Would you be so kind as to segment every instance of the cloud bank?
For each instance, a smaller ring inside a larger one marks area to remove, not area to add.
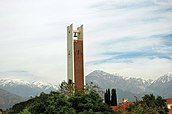
[[[172,72],[172,26],[171,22],[172,18],[172,4],[171,0],[102,0],[93,0],[81,1],[77,0],[69,1],[65,0],[61,1],[57,0],[28,0],[24,1],[20,0],[10,0],[6,1],[0,1],[0,64],[0,72],[26,71],[36,75],[18,76],[10,76],[13,78],[20,78],[32,80],[41,80],[53,83],[58,83],[63,80],[66,80],[66,43],[66,27],[72,23],[77,27],[84,23],[84,35],[85,67],[85,74],[87,74],[94,70],[99,69],[112,73],[119,73],[125,76],[129,76],[155,79],[168,72]],[[5,77],[2,74],[1,77]]]

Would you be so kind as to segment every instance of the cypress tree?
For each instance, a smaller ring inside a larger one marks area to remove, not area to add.
[[[111,104],[111,106],[117,106],[117,102],[116,89],[112,89]]]
[[[107,96],[107,104],[111,105],[109,104],[111,104],[110,97],[110,89],[108,89]]]
[[[107,104],[107,88],[106,91],[104,95],[104,99],[106,104]]]

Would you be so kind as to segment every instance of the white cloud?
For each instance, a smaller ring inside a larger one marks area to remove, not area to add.
[[[159,76],[163,76],[165,74],[169,72],[171,72],[172,65],[172,61],[171,60],[163,59],[157,59],[159,58],[154,59],[142,58],[138,58],[140,59],[135,59],[135,61],[133,62],[129,62],[123,63],[125,62],[119,63],[112,63],[114,62],[108,63],[104,63],[96,65],[92,65],[89,67],[86,68],[87,72],[90,72],[97,69],[103,70],[112,73],[118,73],[123,76],[128,77],[126,76],[135,77],[149,79],[154,79],[154,80],[158,78]]]
[[[112,0],[105,1],[103,0],[89,0],[85,1],[75,0],[71,1],[63,0],[64,1],[56,0],[29,0],[24,1],[20,0],[10,0],[6,1],[0,1],[0,64],[0,71],[5,71],[26,70],[37,75],[43,80],[54,83],[59,82],[66,79],[66,27],[72,23],[74,24],[75,28],[84,23],[84,29],[85,61],[87,63],[98,60],[100,61],[110,57],[106,55],[101,55],[102,53],[114,51],[116,52],[141,50],[147,48],[151,48],[155,51],[166,54],[171,50],[170,46],[163,45],[160,35],[172,34],[172,23],[171,25],[172,16],[170,8],[172,4],[169,0],[162,1],[162,0]],[[144,61],[145,58],[141,59],[138,58],[138,60],[134,60],[134,63],[106,63],[94,65],[86,64],[86,75],[92,70],[88,69],[100,69],[112,72],[118,72],[127,76],[134,74],[135,75],[144,77],[153,75],[149,78],[155,78],[153,74],[157,75],[165,73],[171,69],[171,61],[169,60],[160,59],[152,60],[147,60],[140,70],[138,68],[138,61]],[[149,62],[149,66],[150,70],[146,67]],[[122,42],[126,37],[128,40]],[[155,69],[154,64],[159,67]],[[157,61],[161,61],[161,66]],[[158,70],[158,73],[153,72]],[[39,80],[37,78],[32,80]]]

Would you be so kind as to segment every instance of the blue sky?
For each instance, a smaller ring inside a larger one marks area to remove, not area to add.
[[[64,0],[63,1],[57,0],[7,0],[9,1],[1,0],[0,3],[0,68],[0,78],[16,78],[35,81],[39,80],[54,83],[61,82],[62,80],[66,80],[66,35],[66,27],[72,23],[73,23],[75,28],[83,24],[84,26],[84,31],[85,75],[94,70],[103,70],[110,73],[118,73],[123,76],[128,77],[135,77],[149,79],[156,79],[160,76],[172,71],[172,22],[171,24],[172,16],[172,0],[86,0],[88,1],[74,0],[70,1]],[[2,75],[8,72],[12,73],[16,72],[23,75]]]

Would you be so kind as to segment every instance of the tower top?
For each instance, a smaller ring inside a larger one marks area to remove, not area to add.
[[[73,29],[73,24],[72,24],[66,28],[70,30],[67,32],[71,33],[70,32],[73,34],[72,38],[75,37],[76,37],[77,40],[83,40],[83,26],[82,24],[79,28],[78,26],[76,30]]]
[[[69,25],[71,26],[67,26],[67,73],[68,81],[71,80],[74,82],[73,78],[74,80],[74,40],[83,41],[83,26],[82,24],[79,28],[78,26],[77,29],[73,29],[73,24]]]

